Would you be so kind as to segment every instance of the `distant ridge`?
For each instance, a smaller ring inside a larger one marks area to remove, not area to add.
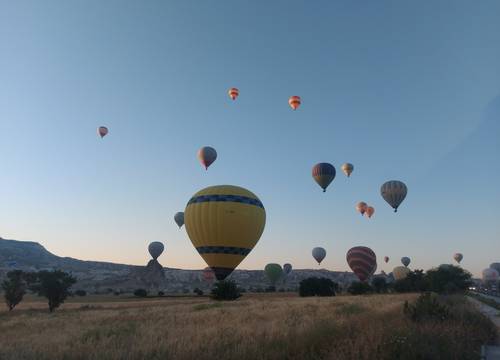
[[[167,293],[191,293],[195,287],[208,290],[211,285],[202,280],[202,270],[188,270],[167,268],[163,267],[163,275],[161,271],[162,267],[150,262],[148,266],[141,266],[121,264],[106,262],[78,260],[70,257],[60,257],[51,253],[40,244],[32,241],[7,240],[0,237],[0,281],[7,272],[17,268],[26,271],[34,271],[59,269],[73,274],[79,280],[73,289],[83,289],[91,293],[122,292],[131,292],[139,288],[143,288],[153,291],[161,290]],[[355,274],[348,272],[337,272],[325,270],[301,269],[293,271],[285,280],[278,283],[276,288],[295,289],[302,279],[313,276],[325,277],[344,285],[356,280]],[[235,270],[231,276],[239,285],[249,290],[262,290],[269,286],[263,270]]]

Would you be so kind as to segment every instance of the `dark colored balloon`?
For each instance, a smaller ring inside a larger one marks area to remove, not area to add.
[[[377,267],[376,256],[374,252],[370,248],[362,246],[352,247],[347,253],[346,256],[347,263],[359,279],[361,281],[366,281],[375,271]]]

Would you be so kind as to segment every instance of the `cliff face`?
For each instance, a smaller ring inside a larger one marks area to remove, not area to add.
[[[79,280],[73,289],[83,289],[89,292],[103,293],[116,291],[129,292],[139,288],[143,288],[153,292],[161,290],[167,293],[183,293],[190,292],[197,287],[204,290],[208,290],[212,284],[203,280],[202,270],[187,270],[164,268],[157,260],[150,260],[146,266],[139,266],[91,261],[86,261],[65,257],[60,257],[51,253],[38,243],[25,241],[5,240],[0,238],[0,279],[1,281],[7,272],[16,269],[31,271],[60,269],[70,273]],[[297,288],[300,281],[311,276],[326,277],[342,285],[355,281],[356,277],[351,272],[336,272],[325,270],[296,269],[287,277],[278,281],[275,287],[292,289]],[[236,281],[242,287],[250,290],[263,289],[270,285],[262,270],[235,270],[230,278]]]

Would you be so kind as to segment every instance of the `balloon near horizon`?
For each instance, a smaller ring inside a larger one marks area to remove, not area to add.
[[[194,194],[187,204],[184,213],[185,227],[188,235],[194,247],[212,270],[218,280],[224,280],[241,262],[252,250],[260,238],[264,230],[266,219],[266,213],[263,205],[257,196],[248,190],[238,186],[228,185],[217,185],[208,187]]]

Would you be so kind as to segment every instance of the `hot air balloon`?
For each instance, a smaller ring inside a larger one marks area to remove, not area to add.
[[[462,261],[463,257],[464,256],[460,253],[455,253],[453,256],[454,260],[458,263],[460,263]]]
[[[162,254],[164,250],[164,246],[163,243],[156,241],[155,242],[151,242],[148,247],[148,250],[152,258],[155,260]]]
[[[354,167],[352,164],[348,163],[344,163],[341,167],[342,170],[347,177],[351,177],[350,176],[353,171]]]
[[[374,252],[370,248],[362,246],[352,247],[346,254],[346,259],[348,264],[360,281],[366,281],[375,271],[377,267],[376,256]]]
[[[291,96],[289,99],[289,104],[293,110],[295,110],[300,106],[301,102],[301,98],[298,96]]]
[[[362,214],[360,215],[364,215],[367,209],[368,205],[364,202],[358,202],[356,205],[356,210]]]
[[[410,264],[411,260],[409,257],[402,257],[401,259],[401,263],[406,267]]]
[[[232,88],[228,91],[229,97],[233,100],[235,100],[239,95],[239,90],[236,88]]]
[[[367,218],[371,218],[375,211],[375,209],[371,206],[367,206],[365,214],[369,217]]]
[[[189,201],[184,212],[185,216],[185,228],[192,243],[201,256],[212,269],[218,280],[224,280],[251,251],[262,235],[265,225],[266,213],[262,203],[255,194],[241,187],[229,185],[219,185],[205,188],[194,195]]]
[[[388,264],[389,258],[388,256],[384,256],[384,260],[386,264],[387,262]]]
[[[323,192],[326,192],[326,189],[333,180],[334,180],[336,173],[335,167],[329,163],[317,163],[312,169],[312,176],[319,185],[323,190]]]
[[[199,150],[197,155],[200,162],[205,168],[207,170],[210,165],[215,161],[217,157],[217,153],[215,149],[209,146],[205,146],[200,149]]]
[[[411,270],[406,267],[402,266],[398,266],[393,269],[393,276],[396,281],[398,280],[402,280],[406,278],[410,272],[410,271]]]
[[[490,283],[494,283],[497,281],[498,281],[499,276],[499,272],[496,270],[492,268],[486,268],[488,269],[484,269],[482,273],[482,277],[483,283],[489,284]]]
[[[282,277],[283,273],[283,269],[282,269],[281,265],[275,263],[271,263],[266,265],[264,270],[272,285],[274,286],[278,280]]]
[[[204,281],[208,283],[212,283],[213,282],[215,278],[215,274],[214,273],[210,267],[205,267],[207,268],[204,268],[202,275]]]
[[[184,212],[177,212],[174,216],[174,220],[180,229],[184,224]]]
[[[394,210],[396,213],[398,208],[405,198],[407,194],[407,188],[405,184],[400,181],[393,180],[385,183],[381,187],[381,195],[384,199]]]
[[[285,275],[289,275],[291,273],[292,269],[292,265],[289,263],[287,263],[283,265],[283,270]]]
[[[320,247],[315,247],[314,249],[313,247],[312,254],[313,258],[320,264],[325,257],[326,257],[326,251],[324,248]]]
[[[489,266],[490,268],[495,270],[500,273],[500,263],[491,263]]]
[[[98,127],[97,131],[98,135],[102,138],[107,135],[109,131],[107,127],[103,126],[99,126],[101,127]]]

